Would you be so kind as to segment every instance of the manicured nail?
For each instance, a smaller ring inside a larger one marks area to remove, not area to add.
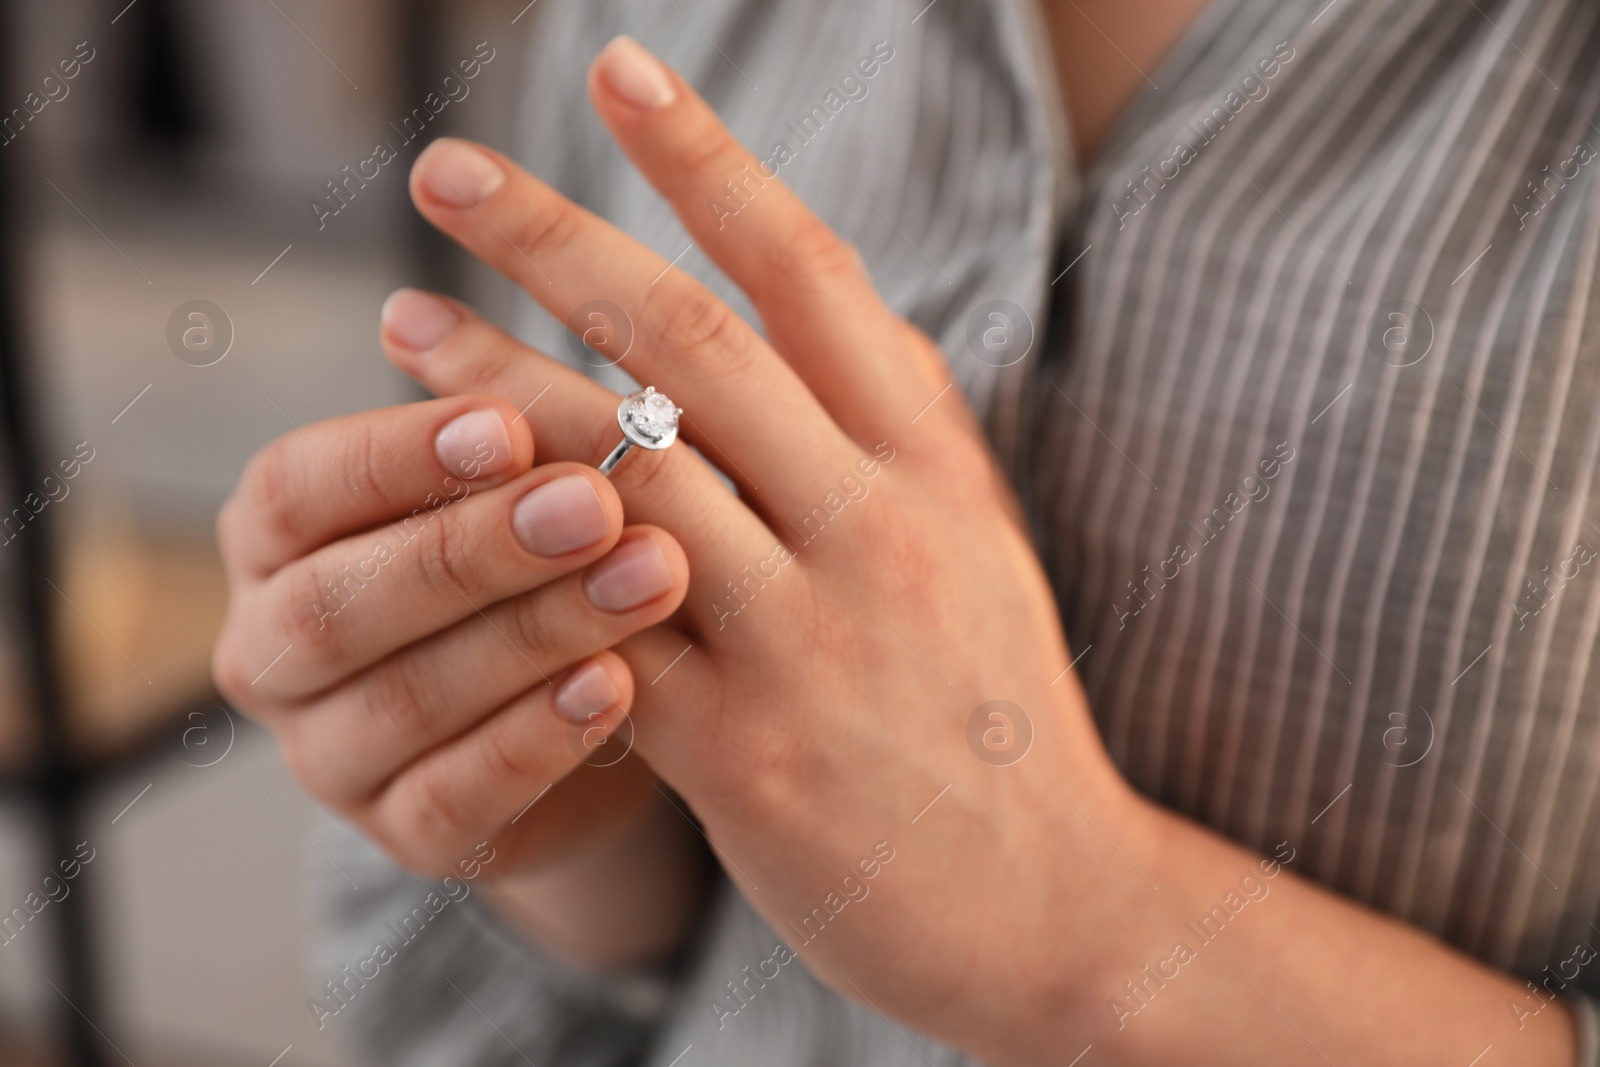
[[[671,588],[673,580],[667,561],[653,538],[641,537],[615,549],[591,568],[584,581],[585,595],[594,606],[604,611],[619,613],[631,610],[660,596]]]
[[[479,203],[495,192],[504,183],[506,176],[502,168],[481,150],[462,141],[446,138],[435,141],[418,160],[420,183],[431,197],[442,202],[464,207]]]
[[[399,289],[385,300],[380,317],[381,327],[391,338],[408,348],[421,352],[431,350],[462,322],[463,316],[454,306],[432,295],[413,289]]]
[[[597,73],[612,92],[637,108],[648,111],[667,106],[676,99],[676,90],[666,67],[634,39],[625,35],[614,38],[601,52],[597,61]]]
[[[485,409],[471,412],[457,417],[442,428],[435,438],[435,453],[441,465],[451,472],[470,479],[495,474],[507,468],[512,460],[512,451],[507,428],[500,415],[494,410]]]
[[[573,724],[586,724],[595,720],[602,713],[620,703],[620,695],[604,669],[597,663],[591,662],[569,676],[557,689],[554,696],[554,709],[561,718]]]
[[[607,517],[602,503],[593,485],[582,475],[569,475],[540,486],[523,497],[513,508],[512,525],[518,541],[532,553],[546,557],[555,557],[590,546],[604,539],[608,530]]]

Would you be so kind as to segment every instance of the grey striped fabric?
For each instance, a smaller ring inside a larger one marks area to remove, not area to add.
[[[1600,439],[1600,313],[1594,294],[1600,215],[1588,140],[1600,145],[1600,7],[1582,3],[1452,3],[1341,3],[1315,27],[1303,23],[1316,4],[1242,3],[1215,7],[1116,134],[1075,231],[1094,249],[1076,288],[1057,301],[1066,340],[1047,352],[1025,476],[1076,645],[1096,645],[1080,666],[1113,755],[1142,789],[1252,845],[1305,840],[1312,875],[1437,933],[1501,967],[1534,972],[1592,936],[1600,895],[1600,671],[1588,671],[1600,616],[1600,584],[1581,562],[1600,541],[1594,474]],[[1118,219],[1116,194],[1195,131],[1219,94],[1287,39],[1295,55],[1190,163],[1133,218]],[[1413,350],[1395,353],[1374,340],[1411,328]],[[1259,462],[1294,455],[1265,479]],[[1193,562],[1166,565],[1183,543]]]
[[[533,170],[672,258],[690,243],[671,213],[625,165],[582,99],[582,66],[613,33],[630,32],[686,74],[760,155],[789,142],[782,175],[859,247],[885,297],[940,341],[1024,492],[1094,709],[1114,757],[1141,790],[1253,847],[1293,841],[1303,873],[1431,931],[1488,962],[1572,995],[1600,992],[1600,961],[1572,970],[1578,946],[1600,947],[1600,671],[1589,672],[1600,616],[1600,307],[1594,270],[1600,258],[1600,7],[1572,0],[1213,0],[1081,176],[1074,169],[1029,0],[742,2],[738,0],[543,0],[533,49],[521,156]],[[681,974],[602,982],[554,967],[469,901],[443,914],[394,967],[328,1020],[373,1062],[388,1064],[958,1064],[964,1057],[825,991],[797,966],[733,995],[779,940],[727,885],[703,940]],[[329,832],[364,891],[320,880],[319,967],[335,974],[426,892],[344,829]],[[1009,299],[1031,317],[1040,339],[1027,359],[997,370],[967,347],[967,319],[991,299]],[[792,130],[879,41],[894,56],[804,141]],[[566,351],[560,326],[529,309],[518,329],[548,352]],[[749,306],[696,250],[679,262],[748,315]],[[1600,1023],[1581,996],[1586,1065],[1600,1067]]]

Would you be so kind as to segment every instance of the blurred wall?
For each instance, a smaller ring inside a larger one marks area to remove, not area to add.
[[[74,747],[104,769],[87,811],[97,853],[84,885],[103,962],[103,1016],[92,1021],[138,1064],[266,1064],[292,1045],[281,1066],[337,1062],[306,1008],[299,891],[311,810],[263,733],[211,706],[208,730],[231,721],[238,734],[225,759],[206,767],[183,742],[187,709],[208,706],[207,650],[226,603],[211,534],[215,512],[249,456],[265,442],[316,419],[417,398],[417,391],[384,362],[374,334],[380,302],[397,285],[424,282],[462,290],[481,277],[421,233],[405,201],[406,170],[420,145],[443,130],[506,143],[522,57],[537,12],[511,22],[527,2],[410,3],[355,0],[26,0],[10,5],[3,110],[37,90],[53,98],[0,145],[16,184],[6,211],[23,225],[23,330],[43,463],[91,455],[50,509],[62,558],[53,632],[62,653]],[[34,1062],[43,1023],[60,1009],[48,912],[0,952],[0,1063]],[[436,83],[483,40],[496,51],[465,99],[453,104],[341,211],[321,224],[309,204],[344,167],[365,159]],[[18,790],[0,793],[0,901],[9,909],[58,858],[41,854],[37,809]],[[0,709],[0,763],[26,769],[29,707],[16,697]],[[217,346],[197,352],[173,342],[201,300]],[[0,679],[15,675],[0,639]],[[8,507],[29,487],[4,486]],[[61,61],[76,62],[75,77],[61,78]]]

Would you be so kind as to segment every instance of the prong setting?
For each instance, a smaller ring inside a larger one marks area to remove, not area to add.
[[[623,398],[619,405],[617,415],[619,425],[625,437],[634,444],[650,450],[665,449],[676,441],[682,409],[675,406],[666,395],[651,386]]]

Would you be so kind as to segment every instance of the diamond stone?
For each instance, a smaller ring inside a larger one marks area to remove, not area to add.
[[[658,449],[667,447],[676,440],[680,411],[666,395],[658,392],[652,386],[624,398],[619,406],[618,419],[625,435],[635,443],[645,448]]]

